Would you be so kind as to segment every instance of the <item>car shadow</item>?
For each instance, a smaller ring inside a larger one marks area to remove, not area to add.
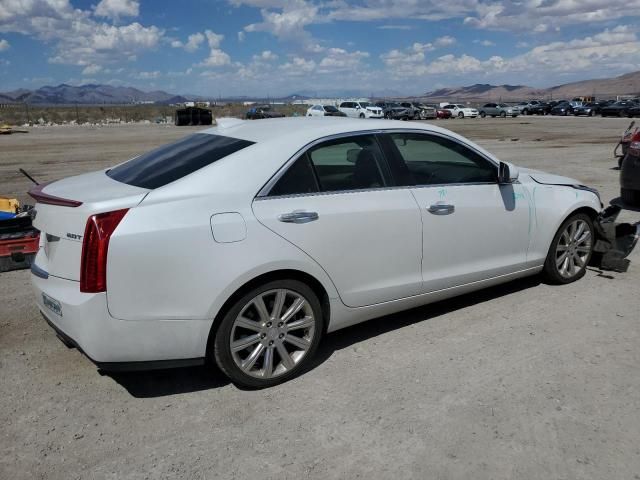
[[[540,285],[542,281],[538,275],[513,281],[474,292],[385,316],[377,318],[330,333],[323,340],[315,357],[308,370],[312,370],[326,361],[336,351],[351,347],[357,344],[395,330],[417,323],[430,320],[439,316],[486,302]]]
[[[135,398],[152,398],[189,393],[223,387],[230,383],[227,377],[214,365],[205,365],[207,366],[186,367],[158,370],[122,372],[99,372],[103,375],[111,378]]]
[[[313,370],[330,358],[333,353],[394,330],[420,322],[430,320],[439,316],[538,286],[541,282],[539,275],[516,280],[503,284],[427,305],[374,319],[328,334],[323,340],[314,358],[303,374]],[[100,372],[111,378],[125,389],[135,398],[152,398],[189,393],[227,386],[231,382],[213,364],[199,367],[190,367],[140,372]]]

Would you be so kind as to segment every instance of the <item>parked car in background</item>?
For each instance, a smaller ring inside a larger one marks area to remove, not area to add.
[[[280,118],[285,117],[285,114],[272,109],[271,105],[263,105],[261,106],[252,107],[245,115],[246,119],[256,120],[257,119]]]
[[[312,105],[307,111],[307,116],[318,116],[322,117],[325,116],[346,117],[347,115],[339,110],[335,106],[329,105]]]
[[[542,103],[541,101],[536,100],[532,100],[528,102],[521,102],[516,105],[520,111],[521,115],[529,115],[532,108],[536,107]]]
[[[597,103],[588,103],[578,106],[574,108],[574,116],[595,116],[600,114],[600,107]]]
[[[347,101],[340,104],[338,108],[341,112],[345,113],[348,117],[365,119],[372,118],[377,118],[379,119],[384,118],[383,111],[378,107],[367,102]]]
[[[420,109],[420,119],[424,120],[429,119],[433,119],[437,118],[437,108],[434,106],[421,103],[416,104]]]
[[[441,107],[437,107],[436,110],[436,118],[439,119],[449,119],[453,117],[453,114],[451,110],[445,109]]]
[[[626,100],[624,101],[619,101],[602,108],[601,111],[601,115],[604,117],[609,117],[614,116],[619,117],[623,117],[628,115],[628,110],[639,105],[635,102]]]
[[[452,116],[460,118],[470,117],[471,118],[476,118],[479,114],[477,109],[460,104],[448,104],[441,107],[452,112]]]
[[[383,110],[384,118],[388,119],[399,120],[408,120],[412,117],[413,113],[406,108],[397,103],[391,102],[377,102],[375,105]]]
[[[415,120],[420,119],[420,112],[421,110],[417,103],[409,102],[402,102],[401,101],[400,106],[407,109],[411,115],[410,119],[414,119]]]
[[[480,117],[484,118],[488,116],[494,117],[499,116],[504,118],[508,116],[515,117],[519,115],[520,111],[517,106],[512,106],[502,103],[487,103],[479,109],[479,113]]]
[[[536,105],[533,105],[528,108],[528,114],[531,115],[549,115],[552,107],[551,103],[541,102]]]
[[[633,107],[632,107],[627,110],[627,116],[631,118],[632,117],[636,117],[640,116],[640,105],[638,105]]]
[[[30,192],[37,202],[34,225],[41,233],[41,245],[30,272],[36,307],[67,345],[77,347],[104,370],[140,369],[185,365],[216,365],[237,385],[253,388],[274,386],[307,370],[314,356],[325,334],[374,318],[539,273],[552,283],[567,284],[583,277],[596,243],[594,221],[602,206],[597,192],[574,179],[516,167],[499,159],[461,135],[422,122],[403,128],[398,122],[378,121],[374,129],[358,119],[289,118],[255,122],[220,118],[215,128],[206,129],[107,169],[39,185]]]
[[[564,116],[569,115],[573,115],[575,107],[568,102],[564,102],[556,105],[550,111],[551,115],[559,115]]]

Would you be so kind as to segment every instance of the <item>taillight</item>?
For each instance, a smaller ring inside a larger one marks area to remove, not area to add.
[[[106,291],[106,278],[107,256],[109,241],[112,234],[129,209],[123,209],[114,211],[93,215],[87,220],[83,241],[82,250],[80,280],[80,291],[86,293],[96,293]]]

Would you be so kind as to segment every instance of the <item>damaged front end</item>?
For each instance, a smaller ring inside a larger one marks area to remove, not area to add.
[[[632,252],[637,243],[640,236],[640,221],[633,224],[629,223],[617,223],[616,220],[623,207],[616,205],[612,205],[602,210],[594,223],[594,227],[596,232],[596,242],[594,246],[594,261],[600,269],[618,272],[626,272],[629,266],[630,262],[626,257]]]

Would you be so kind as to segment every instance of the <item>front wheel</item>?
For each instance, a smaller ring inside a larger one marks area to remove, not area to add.
[[[502,118],[506,118],[506,112],[502,111],[500,114],[501,119]]]
[[[464,118],[464,114],[463,112],[459,112],[458,117],[458,118],[462,118],[460,119]]]
[[[360,119],[364,119],[365,118],[365,114],[363,113],[362,112],[359,116]]]
[[[486,117],[486,113],[483,111],[484,112],[480,112],[480,116],[481,118],[485,118]]]
[[[592,220],[588,215],[580,213],[571,216],[561,225],[552,242],[544,266],[543,275],[549,283],[560,284],[567,284],[575,281],[583,277],[593,252],[594,238],[594,229]]]
[[[292,378],[304,370],[317,349],[323,330],[322,310],[317,295],[305,284],[296,280],[275,280],[253,289],[237,300],[222,319],[214,340],[213,349],[214,358],[220,369],[237,385],[252,388],[270,387]]]

